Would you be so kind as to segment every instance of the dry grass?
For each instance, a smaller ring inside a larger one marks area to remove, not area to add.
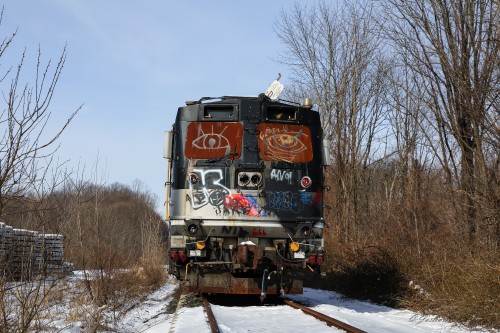
[[[163,266],[143,260],[137,265],[129,269],[107,271],[93,276],[89,281],[83,281],[76,287],[81,291],[72,298],[71,310],[66,320],[68,323],[77,322],[82,322],[87,332],[91,332],[110,331],[109,327],[112,327],[119,318],[141,301],[151,292],[162,286],[167,281],[167,274]]]
[[[385,219],[379,224],[375,222],[355,241],[344,243],[338,239],[334,241],[327,256],[329,267],[326,279],[321,280],[322,287],[338,291],[349,297],[367,300],[381,304],[406,307],[428,314],[435,314],[472,327],[479,326],[492,329],[500,329],[500,257],[497,250],[481,244],[471,247],[466,237],[462,236],[459,223],[450,223],[449,216],[444,214],[432,216],[440,207],[427,205],[425,215],[425,220],[432,218],[433,224],[430,228],[430,223],[418,223],[417,230],[404,227],[400,218]],[[366,244],[377,244],[372,247]]]
[[[423,273],[419,275],[418,285],[426,292],[415,293],[409,298],[404,301],[407,306],[423,312],[437,314],[451,319],[451,320],[464,323],[472,327],[479,326],[500,329],[500,265],[492,263],[489,259],[464,259],[447,262],[423,264]]]
[[[110,306],[115,310],[119,310],[129,303],[136,301],[144,297],[150,292],[160,287],[167,280],[167,274],[163,267],[147,261],[142,260],[137,266],[127,269],[108,271],[93,278],[90,285],[93,293],[95,302],[99,307],[105,305]]]

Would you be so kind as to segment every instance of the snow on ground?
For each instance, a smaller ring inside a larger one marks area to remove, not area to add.
[[[423,316],[408,310],[401,310],[359,301],[344,299],[339,293],[305,288],[303,295],[288,295],[287,297],[293,300],[302,302],[311,306],[317,311],[343,321],[368,332],[388,332],[393,333],[446,332],[455,333],[478,332],[487,332],[483,329],[471,330],[462,326],[450,323],[434,316]],[[248,332],[313,332],[317,333],[326,332],[341,332],[313,318],[303,315],[301,311],[285,306],[223,307],[225,306],[212,305],[213,312],[218,320],[220,331],[225,333]],[[210,332],[202,307],[194,308],[181,308],[172,320],[172,316],[164,316],[164,325],[152,327],[144,332],[152,333],[169,332]]]
[[[170,277],[169,281],[161,288],[148,296],[146,300],[139,305],[129,311],[124,317],[119,325],[120,331],[127,332],[149,332],[149,328],[153,330],[150,332],[167,332],[171,322],[172,314],[167,314],[167,308],[174,297],[172,296],[178,287],[176,280],[172,277]]]
[[[472,332],[488,332],[480,329],[473,330],[447,322],[435,316],[424,316],[407,310],[395,309],[355,300],[349,300],[334,292],[305,288],[303,295],[287,295],[286,297],[311,307],[317,311],[345,322],[368,332],[400,333],[439,332],[461,333]],[[202,306],[179,308],[174,312],[178,285],[175,278],[170,277],[165,285],[140,302],[130,304],[129,311],[120,319],[108,309],[102,308],[102,317],[113,332],[140,333],[158,333],[211,332]],[[282,331],[291,332],[340,332],[340,331],[304,314],[299,310],[286,306],[263,306],[229,307],[213,305],[213,311],[219,323],[220,331],[225,333],[254,332],[277,332]],[[78,311],[93,313],[84,303],[75,308],[74,296],[81,292],[71,289],[81,277],[78,273],[68,279],[66,288],[67,300],[50,309],[51,317],[48,332],[74,333],[87,331],[90,320],[71,321],[72,314]],[[83,316],[72,316],[79,318]]]
[[[381,332],[396,333],[403,332],[407,333],[440,332],[460,333],[471,332],[486,332],[483,329],[471,330],[462,326],[447,322],[442,319],[435,316],[424,316],[408,310],[396,309],[355,300],[348,300],[338,293],[305,288],[303,295],[290,295],[290,299],[298,301],[313,308],[314,310],[340,320],[368,332]]]
[[[344,332],[344,331],[328,326],[324,323],[310,316],[303,314],[301,310],[295,309],[291,307],[283,305],[284,306],[251,306],[244,309],[237,307],[211,306],[217,320],[221,332],[281,332],[294,333],[317,332]]]

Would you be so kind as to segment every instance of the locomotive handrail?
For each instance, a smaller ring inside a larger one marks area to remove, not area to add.
[[[259,164],[261,163],[257,162],[250,162],[246,163],[242,162],[239,161],[237,165],[238,165],[238,168],[254,168],[265,169],[265,166]]]
[[[208,261],[204,262],[193,262],[190,264],[199,266],[214,265],[220,265],[233,264],[233,262],[221,261]]]
[[[201,166],[199,167],[208,166],[223,166],[230,167],[231,164],[235,162],[235,160],[232,160],[225,159],[216,161],[212,162],[208,162],[207,160],[197,160],[195,163],[195,167]]]
[[[212,163],[220,161],[225,159],[228,160],[231,158],[233,158],[234,161],[234,157],[238,156],[238,153],[236,152],[230,152],[232,153],[225,154],[221,156],[205,160],[206,163]]]

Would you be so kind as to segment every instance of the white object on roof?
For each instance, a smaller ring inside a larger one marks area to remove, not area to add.
[[[278,80],[274,80],[273,82],[267,90],[266,89],[265,95],[271,99],[274,100],[276,100],[284,88],[283,84],[281,84]]]

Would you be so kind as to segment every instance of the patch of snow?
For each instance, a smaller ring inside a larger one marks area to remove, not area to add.
[[[456,333],[487,332],[481,329],[472,330],[463,326],[448,322],[441,318],[434,316],[426,316],[407,310],[397,309],[356,300],[347,299],[340,294],[335,292],[304,288],[304,295],[292,295],[286,296],[290,299],[304,303],[317,311],[347,323],[368,332],[410,333],[429,332],[445,332]]]
[[[167,308],[172,300],[172,296],[178,287],[176,283],[176,279],[170,276],[168,282],[163,287],[149,295],[146,300],[133,308],[123,317],[119,326],[119,330],[125,332],[149,332],[152,328],[154,333],[158,328],[163,332],[168,332],[164,327],[170,328],[170,321],[173,315],[166,313]]]
[[[257,245],[251,241],[243,241],[245,242],[242,242],[238,245]]]
[[[211,332],[211,331],[204,312],[203,307],[199,307],[189,308],[183,308],[179,309],[177,314],[171,322],[171,327],[168,333],[183,333],[190,332],[194,333],[203,332]],[[162,331],[156,328],[152,328],[145,332],[150,333],[163,333],[166,331]]]
[[[150,294],[142,301],[129,304],[127,312],[120,318],[108,308],[93,309],[88,305],[79,303],[75,308],[73,300],[83,293],[76,287],[83,278],[82,272],[75,272],[75,274],[67,278],[63,286],[64,294],[63,300],[49,308],[44,332],[75,333],[85,331],[97,309],[112,332],[140,333],[138,332],[154,333],[211,332],[202,306],[191,308],[179,308],[176,313],[168,313],[167,309],[175,299],[178,283],[174,277],[170,277],[163,287]],[[446,332],[453,333],[488,332],[479,328],[474,330],[448,322],[435,316],[424,316],[408,310],[396,309],[355,300],[350,300],[335,292],[306,288],[303,295],[287,295],[285,297],[307,305],[317,311],[340,320],[371,333],[383,332],[396,333],[437,333]],[[299,332],[342,332],[324,323],[306,315],[299,310],[286,306],[263,306],[231,307],[212,305],[213,312],[218,321],[221,332],[229,333],[246,332],[278,332],[283,331],[288,333]]]

